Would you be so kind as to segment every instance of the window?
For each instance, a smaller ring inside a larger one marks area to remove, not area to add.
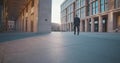
[[[115,0],[115,4],[116,8],[119,8],[120,6],[120,0]]]
[[[80,0],[76,0],[76,9],[79,9],[80,7]]]
[[[80,10],[78,10],[77,9],[76,14],[79,18],[80,16],[81,18],[80,14]]]
[[[82,8],[85,4],[85,0],[80,0],[80,5]]]
[[[70,15],[68,15],[67,18],[68,22],[70,22]]]
[[[108,0],[105,0],[105,11],[108,10]]]
[[[85,6],[85,0],[76,0],[76,9],[78,9],[84,6]]]
[[[70,6],[70,11],[73,12],[73,5]]]
[[[81,18],[84,18],[85,16],[85,7],[84,7],[82,8],[81,9],[81,13],[80,11]]]
[[[87,16],[90,16],[90,3],[89,5],[90,0],[87,0],[87,5],[88,3],[87,8]]]
[[[73,22],[73,13],[71,13],[71,22]]]
[[[93,15],[98,13],[98,1],[97,0],[93,2],[92,5],[92,13]]]
[[[90,5],[88,5],[88,17],[90,14]]]
[[[93,2],[92,5],[92,12],[94,16],[95,13],[95,2]]]
[[[96,1],[96,6],[95,11],[97,15],[98,12],[98,1]]]
[[[103,12],[107,10],[108,10],[108,0],[101,0],[100,2],[101,8],[101,12]]]

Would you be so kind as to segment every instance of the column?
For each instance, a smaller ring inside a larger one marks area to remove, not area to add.
[[[92,15],[92,3],[90,3],[90,15]]]
[[[101,9],[101,5],[100,2],[102,1],[98,0],[98,13],[100,13]]]
[[[63,24],[65,25],[64,28],[65,26],[64,30],[67,31],[67,23]]]
[[[63,25],[60,27],[62,27],[62,31],[64,31],[64,27],[65,27],[63,22]]]
[[[62,32],[64,29],[64,22],[61,27],[62,27]]]
[[[25,25],[26,27],[25,22],[25,17],[24,19],[23,23],[24,21],[24,26],[23,31],[26,32],[25,29]]]
[[[21,25],[21,32],[23,32],[23,25],[24,27],[23,23],[23,19],[22,18]]]
[[[91,32],[94,32],[94,18],[91,18]]]
[[[72,30],[71,22],[69,23],[70,25],[70,33]]]
[[[114,17],[113,12],[110,12],[108,15],[108,21],[107,26],[108,24],[107,28],[108,26],[107,30],[108,28],[108,32],[114,32],[113,29],[113,19]]]
[[[66,32],[67,30],[67,23],[65,23],[65,28],[64,28]]]
[[[102,32],[103,30],[103,25],[102,20],[102,16],[99,16],[99,32]]]
[[[80,32],[83,32],[83,21],[81,19],[80,24]]]
[[[34,25],[33,23],[34,27],[34,32],[38,32],[38,10],[39,12],[38,7],[38,2],[39,4],[38,0],[34,0],[34,7],[32,8],[34,13]]]
[[[88,21],[89,20],[85,19],[85,32],[88,32]]]
[[[41,33],[47,33],[51,32],[51,10],[52,0],[39,0],[38,9],[38,24],[37,22],[38,26],[37,25],[38,28],[38,32]],[[46,4],[47,4],[47,5],[46,6]]]
[[[85,18],[87,15],[87,7],[88,3],[87,5],[87,0],[85,0]]]

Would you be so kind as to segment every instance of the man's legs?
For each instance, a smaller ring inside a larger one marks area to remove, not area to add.
[[[76,26],[74,24],[74,36],[76,33]]]
[[[77,26],[77,35],[79,35],[79,26]]]

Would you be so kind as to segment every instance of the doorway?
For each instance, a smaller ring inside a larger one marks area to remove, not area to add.
[[[27,19],[29,18],[26,18],[26,31],[27,33],[28,25],[28,20]]]
[[[107,32],[107,22],[108,18],[107,17],[103,17],[103,21],[102,22],[103,26],[102,30],[103,28],[103,32]]]
[[[32,20],[31,23],[31,32],[35,31],[33,29],[34,24],[33,26],[34,22]]]
[[[88,31],[91,32],[91,19],[89,19],[88,23],[89,21],[88,27]]]
[[[98,18],[94,18],[95,22],[94,20],[94,32],[98,32],[99,28],[99,23]]]

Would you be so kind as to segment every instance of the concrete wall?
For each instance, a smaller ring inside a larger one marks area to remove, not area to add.
[[[52,0],[39,0],[38,9],[38,32],[42,33],[51,32],[51,10]]]

